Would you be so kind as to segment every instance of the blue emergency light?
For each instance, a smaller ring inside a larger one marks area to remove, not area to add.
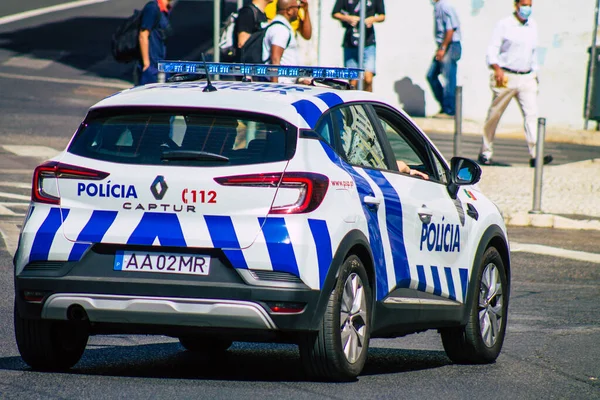
[[[359,79],[360,74],[365,70],[354,68],[321,67],[303,66],[290,66],[255,64],[250,64],[203,62],[182,61],[160,61],[158,64],[158,70],[162,72],[176,74],[206,74],[206,68],[209,75],[248,76],[275,77],[307,78],[322,79],[338,79],[355,80]]]

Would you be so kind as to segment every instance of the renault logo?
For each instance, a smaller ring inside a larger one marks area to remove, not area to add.
[[[151,191],[156,200],[162,200],[167,191],[168,187],[168,186],[163,176],[160,175],[155,178],[150,188]]]

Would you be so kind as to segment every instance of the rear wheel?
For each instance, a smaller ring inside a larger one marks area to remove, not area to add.
[[[214,336],[206,335],[191,335],[187,336],[183,336],[179,337],[179,341],[184,348],[189,351],[206,353],[207,354],[216,354],[224,352],[231,346],[233,342],[227,339],[218,338]]]
[[[340,381],[354,380],[361,372],[366,362],[369,344],[372,301],[371,290],[365,269],[360,259],[354,255],[350,255],[343,264],[335,287],[330,296],[318,333],[305,336],[300,343],[300,353],[304,369],[310,378]]]
[[[28,365],[37,370],[64,370],[72,367],[79,361],[85,349],[89,336],[87,324],[82,322],[25,319],[21,317],[15,304],[14,315],[15,336],[18,348],[22,358]]]
[[[467,325],[463,327],[445,329],[440,332],[446,353],[454,363],[471,363],[476,364],[491,363],[495,361],[501,350],[506,332],[508,301],[508,287],[506,270],[502,259],[496,248],[490,247],[485,252],[479,274],[476,283],[478,290],[477,294],[472,298],[469,307],[470,313]]]

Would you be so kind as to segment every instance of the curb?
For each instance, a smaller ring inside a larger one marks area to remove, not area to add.
[[[526,227],[553,228],[560,229],[583,230],[600,230],[600,220],[596,219],[588,219],[576,220],[553,214],[533,214],[521,212],[503,215],[506,225],[516,227]]]

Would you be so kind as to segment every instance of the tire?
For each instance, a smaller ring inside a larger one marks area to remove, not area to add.
[[[79,361],[86,347],[89,336],[87,323],[80,322],[26,319],[21,317],[15,303],[14,312],[14,323],[17,346],[23,360],[34,370],[53,371],[59,371],[71,368]]]
[[[361,372],[366,362],[369,344],[372,303],[372,293],[365,269],[360,259],[356,255],[351,255],[346,259],[341,268],[337,282],[328,300],[327,307],[320,325],[318,332],[305,335],[301,340],[299,344],[301,358],[304,369],[309,378],[317,380],[338,381],[350,381],[355,379]]]
[[[485,251],[475,284],[479,290],[472,298],[469,305],[469,315],[467,325],[459,328],[450,328],[441,330],[441,335],[444,348],[449,358],[454,362],[460,364],[481,364],[492,363],[497,359],[502,347],[506,332],[509,291],[505,266],[499,253],[493,246]]]
[[[231,340],[218,338],[213,336],[205,335],[192,335],[188,336],[182,336],[178,338],[181,344],[187,351],[198,352],[209,354],[217,354],[222,353],[229,349],[233,342]]]

